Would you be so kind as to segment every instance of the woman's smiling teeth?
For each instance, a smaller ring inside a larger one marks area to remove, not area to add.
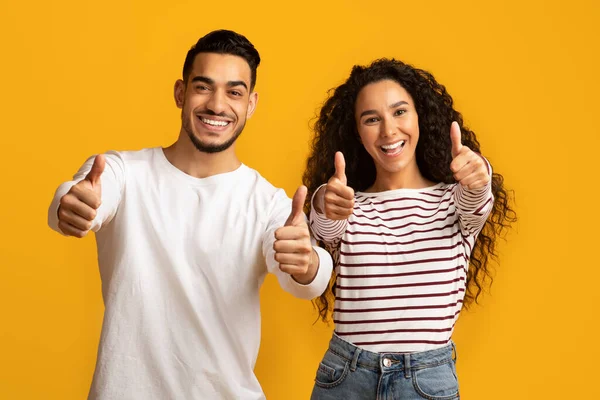
[[[387,145],[380,146],[381,149],[385,154],[390,155],[395,155],[401,152],[402,149],[406,141],[402,140],[395,143]]]

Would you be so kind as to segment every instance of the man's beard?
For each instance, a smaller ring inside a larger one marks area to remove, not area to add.
[[[220,144],[208,144],[204,143],[199,139],[195,135],[193,131],[192,126],[191,118],[184,118],[183,128],[187,133],[191,141],[194,145],[198,151],[205,153],[216,153],[221,152],[228,149],[235,142],[242,132],[245,126],[246,120],[238,127],[231,138],[225,142]]]

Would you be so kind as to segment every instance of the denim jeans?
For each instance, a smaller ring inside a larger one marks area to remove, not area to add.
[[[375,353],[363,350],[345,341],[334,334],[330,342],[329,348],[318,368],[311,400],[331,400],[335,399],[348,400],[406,400],[421,399],[440,400],[459,399],[459,391],[455,365],[455,347],[453,343],[441,348],[422,352],[410,353]]]

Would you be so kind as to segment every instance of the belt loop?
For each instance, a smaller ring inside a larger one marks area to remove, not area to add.
[[[409,353],[405,353],[404,356],[404,366],[405,378],[410,378],[411,376],[411,364],[410,355]]]
[[[352,361],[351,360],[350,369],[353,373],[356,369],[359,356],[362,350],[361,349],[357,347],[355,350]]]

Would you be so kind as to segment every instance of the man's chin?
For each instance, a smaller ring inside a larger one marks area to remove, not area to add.
[[[221,141],[212,141],[208,142],[200,139],[195,135],[189,135],[192,142],[198,151],[205,153],[218,153],[226,150],[230,148],[233,144],[237,138],[237,135],[227,140]]]
[[[226,150],[230,148],[241,134],[245,125],[245,121],[237,126],[233,132],[229,129],[222,132],[207,132],[203,134],[208,136],[208,141],[202,139],[200,133],[194,129],[192,124],[184,124],[183,128],[187,132],[188,136],[198,151],[205,153],[218,153]]]

